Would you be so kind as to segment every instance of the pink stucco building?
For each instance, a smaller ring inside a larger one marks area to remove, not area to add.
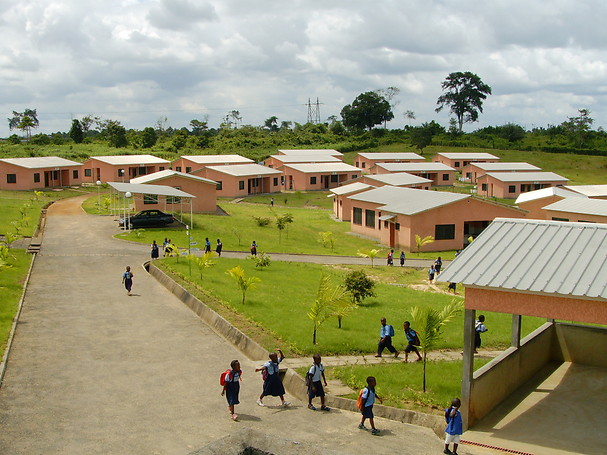
[[[343,157],[343,153],[333,149],[279,149],[278,152],[279,155],[295,155],[299,156],[318,155],[328,155],[338,157]]]
[[[404,172],[399,173],[383,174],[366,174],[361,177],[359,181],[378,187],[386,185],[400,187],[404,187],[429,190],[433,182],[432,180]]]
[[[185,173],[196,173],[205,167],[210,166],[230,165],[239,164],[251,164],[255,161],[237,154],[216,155],[198,155],[182,156],[172,162],[171,166],[173,170]]]
[[[93,183],[100,181],[103,183],[110,181],[128,183],[131,179],[156,172],[161,170],[168,169],[170,165],[170,161],[148,154],[141,155],[125,155],[103,156],[95,156],[90,158],[83,163],[84,174],[83,181]]]
[[[328,163],[319,163],[283,164],[283,170],[285,181],[285,189],[301,191],[326,190],[340,186],[349,181],[357,178],[361,176],[362,171],[358,168],[342,162],[332,162]]]
[[[439,162],[454,168],[459,171],[470,163],[475,162],[497,162],[500,158],[489,153],[481,152],[442,152],[436,154],[432,159],[433,162]]]
[[[377,152],[373,153],[359,153],[354,160],[354,165],[366,171],[370,170],[376,163],[390,163],[413,162],[425,162],[425,158],[413,152],[404,152],[386,153]]]
[[[329,163],[342,162],[341,157],[319,154],[310,154],[308,155],[273,155],[269,157],[264,161],[264,165],[270,168],[281,170],[285,164],[325,163]]]
[[[355,182],[331,189],[329,197],[333,197],[333,211],[336,218],[341,221],[350,221],[352,213],[352,200],[348,197],[375,188],[374,186],[366,183],[359,182]]]
[[[490,172],[477,178],[477,192],[480,196],[501,198],[508,199],[516,199],[521,193],[550,187],[563,186],[567,184],[568,179],[552,172]]]
[[[234,165],[208,166],[196,173],[198,175],[217,182],[217,196],[224,197],[241,197],[253,194],[273,193],[281,191],[281,172],[258,164],[232,164]]]
[[[38,157],[10,158],[0,159],[0,189],[9,190],[29,190],[62,187],[82,184],[82,164],[77,162],[58,157],[50,156],[48,157]]]
[[[419,163],[377,163],[371,170],[371,174],[378,174],[397,173],[404,172],[428,179],[432,181],[432,185],[437,186],[449,186],[453,185],[455,177],[455,169],[445,164],[434,162],[421,162]]]
[[[587,197],[563,187],[549,187],[543,189],[526,192],[519,195],[515,201],[515,205],[528,212],[527,217],[529,219],[538,219],[542,220],[546,218],[547,213],[542,208],[565,198],[585,198]]]
[[[474,162],[466,165],[462,170],[462,177],[463,179],[472,183],[476,183],[479,176],[483,175],[489,172],[536,172],[541,171],[541,168],[525,162]]]

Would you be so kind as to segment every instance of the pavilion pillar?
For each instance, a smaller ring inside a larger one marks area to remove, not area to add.
[[[518,348],[520,347],[521,331],[522,316],[518,314],[513,314],[512,317],[511,341],[511,346]]]
[[[476,311],[474,310],[466,309],[464,315],[464,338],[463,361],[462,381],[461,392],[461,400],[462,404],[461,411],[464,423],[464,429],[468,428],[470,424],[471,408],[471,398],[474,367],[474,338]]]

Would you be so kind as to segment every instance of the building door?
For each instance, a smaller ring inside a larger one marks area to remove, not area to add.
[[[390,248],[394,248],[395,246],[395,223],[391,222],[389,222],[389,244]]]

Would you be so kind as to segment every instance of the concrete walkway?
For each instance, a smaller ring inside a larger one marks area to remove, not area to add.
[[[296,400],[290,408],[279,408],[277,399],[267,398],[268,407],[259,408],[254,402],[261,389],[261,377],[252,371],[257,364],[247,359],[200,321],[195,315],[144,271],[140,265],[148,258],[148,247],[112,239],[118,228],[111,218],[85,215],[79,207],[85,196],[58,202],[51,205],[40,256],[36,260],[0,395],[0,454],[187,454],[213,441],[247,427],[293,441],[313,443],[317,449],[338,449],[344,453],[361,454],[374,453],[380,444],[382,453],[401,453],[438,454],[442,452],[442,442],[428,429],[377,418],[377,426],[384,431],[379,439],[357,428],[359,415],[347,411],[313,412]],[[224,398],[220,396],[219,375],[235,357],[240,359],[245,373],[241,392],[240,423],[229,420]],[[121,276],[127,264],[134,269],[134,295],[129,298],[121,284]],[[463,446],[459,453],[491,453],[481,449]]]

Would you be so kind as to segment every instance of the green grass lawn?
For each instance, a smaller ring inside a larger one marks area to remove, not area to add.
[[[427,306],[440,308],[452,300],[454,296],[441,293],[421,291],[406,287],[380,283],[376,287],[376,296],[368,299],[343,320],[342,329],[338,328],[337,318],[330,318],[319,328],[317,346],[312,344],[312,323],[307,314],[316,296],[321,273],[328,273],[336,284],[342,282],[347,269],[342,266],[332,267],[313,264],[273,261],[270,267],[261,271],[249,260],[217,258],[215,266],[204,270],[202,281],[198,269],[193,265],[190,277],[188,261],[183,257],[177,264],[175,257],[158,261],[188,280],[213,299],[214,308],[229,319],[234,312],[273,335],[261,342],[267,349],[274,349],[277,342],[281,342],[290,355],[308,355],[318,352],[325,355],[342,354],[371,353],[376,350],[381,317],[386,317],[395,328],[397,332],[394,342],[399,350],[406,344],[402,329],[403,320],[411,319],[410,310],[413,306]],[[511,315],[485,312],[488,331],[483,337],[483,347],[504,348],[510,344]],[[245,304],[241,305],[241,293],[236,284],[224,271],[237,265],[243,266],[248,276],[259,277],[261,281],[256,289],[249,290]],[[463,313],[450,323],[438,348],[443,349],[461,349],[463,341]],[[405,269],[385,267],[381,275],[392,273],[391,282],[398,284],[409,282],[423,282],[425,275],[421,272]],[[523,331],[525,335],[545,322],[540,318],[524,318]],[[203,297],[203,301],[211,300]]]
[[[423,376],[423,366],[421,362],[401,363],[374,365],[357,365],[327,368],[327,377],[336,377],[355,391],[345,397],[355,399],[358,395],[358,391],[366,385],[366,378],[373,375],[377,380],[377,392],[384,400],[383,404],[399,408],[414,409],[441,415],[443,410],[448,406],[452,399],[461,395],[461,385],[462,361],[428,361],[426,367],[427,371],[426,375],[427,393],[422,392]],[[475,359],[475,366],[476,370],[487,363],[490,359]]]
[[[25,203],[29,206],[25,209],[25,223],[22,223],[20,234],[24,236],[32,236],[38,223],[41,208],[53,201],[82,194],[82,191],[76,191],[67,189],[58,191],[45,191],[37,200],[34,191],[16,191],[0,190],[0,235],[10,231],[15,233],[15,227],[12,223],[23,219],[20,212]]]
[[[3,269],[0,269],[0,358],[2,358],[11,328],[22,292],[23,286],[23,282],[27,274],[32,256],[20,249],[11,249],[10,254],[15,258],[10,260],[12,267]]]
[[[333,207],[333,198],[328,197],[330,193],[325,191],[305,192],[295,191],[297,192],[292,192],[246,197],[245,201],[249,203],[255,203],[269,206],[271,198],[274,198],[274,207],[277,209],[289,209],[292,207],[323,208],[331,211]]]

